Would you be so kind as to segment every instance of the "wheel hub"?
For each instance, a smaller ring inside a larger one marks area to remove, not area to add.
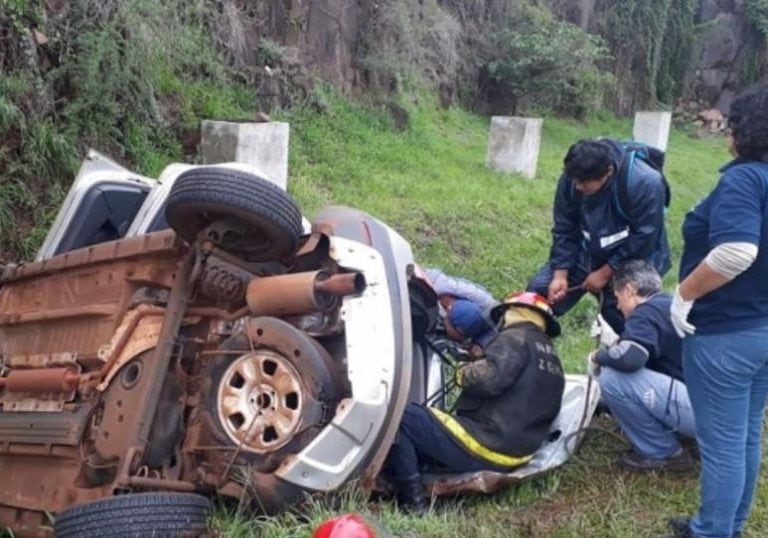
[[[270,452],[287,444],[298,431],[301,421],[303,398],[299,372],[284,356],[269,350],[258,350],[239,357],[228,367],[223,376],[218,389],[217,408],[220,422],[229,438],[244,450],[260,453]]]

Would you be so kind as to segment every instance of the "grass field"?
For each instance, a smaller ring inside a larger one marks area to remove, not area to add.
[[[531,181],[490,172],[484,165],[489,120],[454,109],[440,111],[428,101],[410,105],[410,128],[398,133],[384,112],[370,111],[330,97],[323,115],[307,110],[295,111],[282,118],[292,123],[290,190],[309,216],[328,203],[358,206],[397,228],[411,243],[419,261],[483,283],[497,296],[522,287],[548,254],[553,190],[567,146],[579,138],[602,135],[629,138],[632,123],[625,119],[605,118],[583,123],[546,118],[537,178]],[[663,535],[666,516],[691,513],[697,505],[698,473],[633,475],[618,470],[610,463],[626,445],[598,433],[586,438],[578,459],[544,477],[493,495],[439,502],[426,517],[405,517],[389,503],[368,503],[352,489],[334,500],[313,500],[306,511],[263,520],[248,520],[242,515],[220,512],[215,521],[223,536],[307,537],[321,519],[342,511],[352,510],[373,516],[396,536],[454,537],[583,537],[639,537]],[[718,168],[729,158],[721,138],[697,139],[675,129],[669,143],[667,173],[674,191],[667,226],[675,260],[681,251],[680,223],[685,212],[715,184]],[[591,348],[587,333],[595,308],[588,298],[564,318],[564,336],[556,342],[568,372],[582,372],[585,354]],[[768,536],[768,485],[762,482],[747,536]],[[674,268],[664,281],[671,288],[677,276]]]

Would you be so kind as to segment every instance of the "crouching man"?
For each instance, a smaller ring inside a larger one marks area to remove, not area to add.
[[[590,360],[600,366],[598,379],[603,400],[633,446],[633,450],[623,455],[617,462],[620,466],[632,470],[686,470],[692,467],[691,457],[680,444],[678,436],[695,437],[694,418],[683,376],[682,363],[682,341],[676,334],[669,315],[671,296],[661,291],[661,278],[653,266],[643,260],[633,260],[619,267],[614,275],[613,286],[619,309],[626,319],[626,324],[617,342],[592,354]],[[606,324],[602,329],[604,333],[611,330]]]
[[[420,471],[424,464],[436,463],[457,473],[489,470],[505,472],[528,462],[547,436],[550,425],[559,412],[565,383],[560,361],[554,350],[550,337],[558,336],[560,329],[545,298],[531,292],[509,295],[491,314],[492,320],[500,325],[500,332],[487,346],[483,357],[457,369],[456,380],[461,390],[454,414],[415,404],[407,405],[395,440],[385,463],[384,471],[396,486],[399,505],[420,512],[427,507]]]

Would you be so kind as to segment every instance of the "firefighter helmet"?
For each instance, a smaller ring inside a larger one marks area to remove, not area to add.
[[[525,291],[527,292],[512,292],[507,294],[504,298],[502,302],[491,311],[491,317],[494,322],[498,324],[506,310],[511,307],[522,307],[529,308],[541,313],[544,317],[546,322],[546,333],[551,337],[555,337],[561,334],[561,328],[555,317],[554,313],[546,298],[534,292]]]

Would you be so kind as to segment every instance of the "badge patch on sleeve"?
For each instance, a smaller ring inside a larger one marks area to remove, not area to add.
[[[600,238],[600,244],[601,248],[606,248],[622,240],[629,236],[629,229],[628,227],[623,230],[614,234]]]

